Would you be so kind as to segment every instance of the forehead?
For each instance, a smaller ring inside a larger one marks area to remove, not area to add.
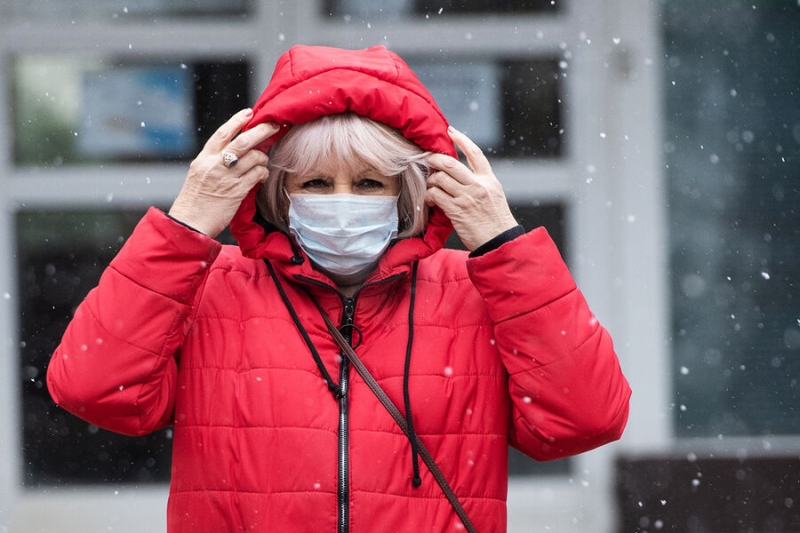
[[[311,166],[303,169],[299,172],[288,174],[287,179],[300,179],[310,177],[348,177],[353,179],[366,176],[375,177],[383,177],[382,173],[378,170],[364,163],[352,162],[347,163],[330,163]]]

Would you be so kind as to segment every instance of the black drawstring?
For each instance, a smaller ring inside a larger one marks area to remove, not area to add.
[[[330,391],[333,395],[335,400],[339,400],[343,397],[341,387],[335,383],[325,367],[318,352],[302,324],[282,286],[270,262],[264,259],[272,278],[285,305],[303,338],[306,344],[311,352],[317,366],[324,378]]]
[[[409,386],[409,374],[413,340],[414,325],[413,323],[417,273],[418,262],[414,261],[412,269],[411,288],[408,321],[409,325],[409,329],[406,352],[403,382],[404,404],[406,415],[410,443],[412,452],[412,462],[413,474],[412,485],[416,488],[422,484],[419,467],[419,452],[417,444],[417,436],[414,429],[410,403]]]
[[[412,268],[411,287],[408,319],[409,329],[405,358],[403,382],[404,405],[408,430],[408,436],[412,453],[412,464],[413,474],[412,485],[415,489],[420,486],[422,482],[420,474],[419,461],[419,451],[417,443],[417,436],[414,428],[411,410],[409,390],[409,383],[410,363],[413,343],[414,321],[414,307],[415,303],[418,262],[414,261]],[[281,283],[270,262],[265,259],[265,263],[280,295],[296,326],[301,334],[330,390],[337,401],[342,398],[342,391],[340,386],[335,383],[323,364],[321,358],[283,288]],[[322,310],[318,303],[311,299],[322,313]]]

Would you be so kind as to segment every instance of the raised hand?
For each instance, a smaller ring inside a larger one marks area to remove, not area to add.
[[[427,180],[426,202],[430,206],[435,205],[442,209],[451,221],[463,244],[471,251],[477,248],[503,232],[516,226],[517,223],[512,214],[501,185],[495,176],[487,159],[479,147],[465,135],[451,127],[448,132],[455,145],[466,157],[467,165],[452,157],[437,153],[429,156],[427,162],[434,169]]]
[[[216,237],[230,222],[242,201],[251,189],[268,178],[268,155],[253,148],[278,131],[278,127],[273,124],[260,124],[245,132],[238,134],[252,117],[252,110],[246,109],[237,113],[214,133],[191,164],[182,188],[169,211],[170,216],[211,237]]]

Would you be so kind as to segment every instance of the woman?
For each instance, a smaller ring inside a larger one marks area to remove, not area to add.
[[[420,464],[416,437],[429,450],[477,532],[506,531],[507,445],[543,461],[580,453],[620,437],[627,419],[629,390],[606,331],[597,323],[543,227],[525,234],[513,219],[500,186],[483,154],[466,136],[449,127],[430,95],[399,57],[381,47],[355,52],[323,47],[295,47],[281,57],[269,85],[252,110],[242,110],[216,132],[193,163],[168,216],[151,208],[75,315],[48,369],[48,385],[56,403],[97,426],[136,436],[174,425],[173,468],[168,509],[169,532],[272,531],[447,531],[465,527],[426,464]],[[323,314],[333,318],[407,423],[408,438],[356,372],[324,323]],[[453,227],[471,253],[441,249]],[[240,246],[222,246],[213,239],[228,223]],[[466,155],[466,166],[457,160],[454,144]]]

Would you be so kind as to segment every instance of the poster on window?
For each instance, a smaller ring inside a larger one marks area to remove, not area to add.
[[[148,159],[181,157],[194,148],[192,82],[189,70],[179,66],[143,67],[121,67],[84,73],[82,85],[83,118],[78,137],[78,149],[81,156],[111,160],[118,159]]]
[[[412,14],[414,5],[410,0],[337,0],[332,3],[332,12],[338,14],[345,16],[374,16],[382,18],[394,16],[406,16]]]

